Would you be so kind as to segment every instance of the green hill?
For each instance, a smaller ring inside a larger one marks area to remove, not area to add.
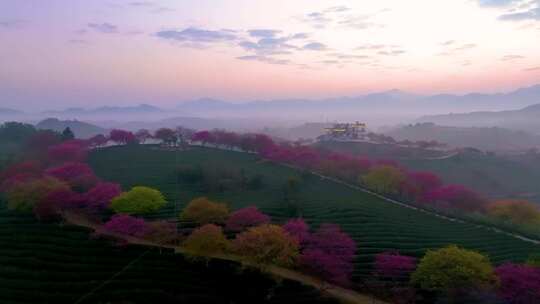
[[[205,196],[229,203],[232,209],[255,205],[281,223],[289,218],[301,215],[314,226],[327,222],[338,224],[358,242],[358,257],[355,263],[354,279],[369,276],[374,254],[384,251],[397,249],[404,254],[420,256],[428,249],[441,247],[450,244],[456,244],[488,254],[494,263],[501,263],[507,261],[523,261],[530,253],[540,251],[540,246],[533,244],[471,224],[452,222],[429,214],[392,204],[369,194],[311,175],[305,176],[293,204],[286,202],[283,187],[288,177],[300,175],[295,170],[260,160],[257,155],[203,148],[192,148],[187,151],[177,152],[160,150],[155,147],[134,146],[107,148],[91,154],[90,162],[99,176],[109,180],[121,182],[125,189],[137,185],[147,185],[162,190],[172,204],[160,212],[156,217],[171,218],[191,199],[198,196]],[[258,190],[228,190],[208,193],[198,187],[178,180],[176,167],[203,165],[214,167],[225,166],[243,171],[246,176],[261,174],[263,178],[263,188]]]

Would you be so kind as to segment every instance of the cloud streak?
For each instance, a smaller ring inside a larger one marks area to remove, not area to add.
[[[229,42],[237,40],[238,38],[235,32],[230,30],[210,30],[193,27],[191,27],[181,30],[165,30],[155,33],[155,37],[156,36],[162,39],[183,43],[184,46],[192,47],[195,46],[208,46],[212,44],[218,43]]]
[[[522,21],[540,21],[540,0],[478,0],[478,4],[482,7],[508,8],[506,12],[498,17],[499,20],[506,21],[513,21],[517,22]]]
[[[109,34],[117,33],[118,32],[118,28],[117,26],[110,23],[104,22],[106,23],[88,23],[87,25],[90,29],[100,33]]]

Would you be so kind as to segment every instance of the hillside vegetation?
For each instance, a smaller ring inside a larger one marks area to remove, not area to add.
[[[404,166],[413,170],[432,172],[436,174],[447,184],[460,184],[476,190],[492,198],[525,198],[540,203],[540,194],[538,184],[540,177],[540,159],[532,154],[528,155],[501,156],[475,151],[464,151],[457,153],[433,151],[414,148],[405,148],[389,144],[380,144],[345,142],[324,142],[316,145],[325,150],[362,156],[367,156],[374,159],[396,159]]]
[[[420,257],[428,248],[436,248],[451,244],[457,244],[467,248],[476,249],[489,255],[493,262],[500,263],[507,261],[523,261],[533,252],[540,250],[539,246],[469,224],[453,222],[386,202],[376,197],[312,175],[300,173],[292,169],[261,160],[257,155],[204,148],[191,148],[186,151],[177,152],[161,150],[156,147],[133,146],[102,149],[91,154],[89,162],[100,177],[120,182],[125,189],[138,185],[147,185],[161,190],[172,204],[160,211],[156,216],[163,218],[171,218],[193,198],[204,195],[214,200],[226,202],[233,209],[254,205],[280,223],[291,217],[303,216],[312,226],[330,222],[338,224],[351,235],[359,246],[353,279],[359,279],[370,275],[374,254],[389,250],[398,250],[402,253]],[[179,177],[178,167],[212,166],[226,171],[241,170],[245,176],[262,175],[263,186],[256,190],[245,189],[241,191],[232,187],[221,187],[208,192],[208,188],[201,184],[194,184]],[[287,182],[293,176],[301,181],[297,192],[291,193],[285,190]]]

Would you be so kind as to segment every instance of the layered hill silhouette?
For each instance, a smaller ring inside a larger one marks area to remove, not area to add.
[[[519,110],[499,111],[489,111],[454,114],[424,116],[417,121],[422,122],[430,122],[446,126],[465,127],[490,127],[497,126],[517,130],[528,131],[536,134],[540,134],[540,104],[534,104]]]
[[[529,149],[540,146],[540,136],[522,131],[496,127],[468,127],[442,126],[430,122],[426,123],[418,123],[392,129],[384,133],[398,140],[423,141],[429,141],[433,140],[447,144],[452,147],[473,147],[481,150],[494,151],[513,151]],[[447,120],[443,123],[449,123]]]
[[[48,118],[36,124],[36,129],[44,129],[62,132],[65,128],[69,127],[74,133],[75,137],[85,139],[89,138],[98,134],[105,134],[109,131],[104,128],[88,123],[76,120],[61,120],[54,118]]]

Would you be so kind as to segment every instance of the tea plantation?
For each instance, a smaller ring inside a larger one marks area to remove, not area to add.
[[[505,261],[524,261],[529,254],[540,251],[540,246],[523,241],[470,224],[452,222],[427,214],[392,204],[373,196],[309,174],[301,174],[295,170],[259,159],[256,155],[205,148],[192,148],[181,152],[166,151],[150,146],[133,146],[108,148],[93,152],[89,161],[98,176],[108,180],[120,182],[125,189],[137,185],[145,185],[161,189],[171,204],[155,216],[162,218],[174,218],[176,213],[194,197],[207,196],[212,199],[228,203],[233,210],[254,204],[264,212],[272,216],[275,222],[283,222],[290,217],[301,216],[315,227],[322,223],[337,223],[354,238],[358,245],[358,255],[355,265],[354,279],[369,277],[374,254],[389,250],[399,250],[401,253],[421,257],[427,249],[436,248],[450,244],[455,244],[487,254],[496,265]],[[201,166],[231,170],[239,170],[248,177],[258,174],[262,175],[262,186],[256,190],[223,189],[219,191],[208,192],[197,184],[190,183],[178,177],[178,169],[187,166]],[[293,175],[302,179],[297,192],[287,197],[284,191],[287,179]]]
[[[1,205],[0,212],[0,303],[217,303],[333,303],[333,301],[322,297],[318,291],[301,285],[296,282],[285,280],[278,284],[272,279],[250,270],[239,271],[238,265],[230,263],[213,261],[208,264],[187,262],[180,256],[170,252],[134,246],[118,247],[104,240],[89,239],[89,231],[80,228],[38,223],[33,216],[8,211]]]

